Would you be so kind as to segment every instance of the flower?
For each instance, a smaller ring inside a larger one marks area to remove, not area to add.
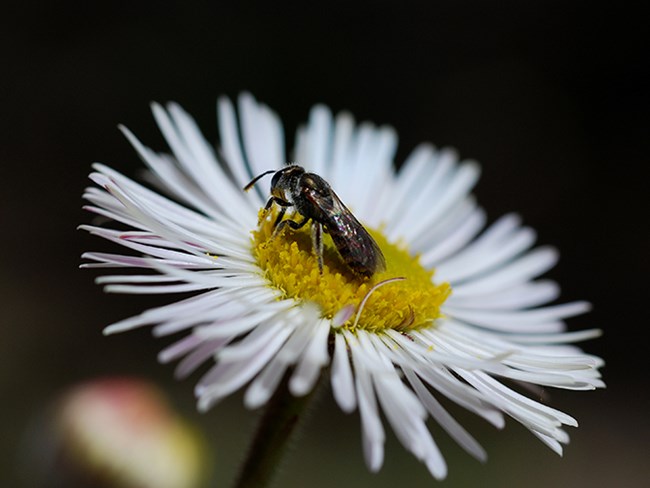
[[[274,210],[260,211],[269,196],[260,183],[247,193],[241,190],[258,174],[286,165],[283,128],[276,114],[246,93],[238,99],[238,114],[228,98],[218,101],[220,145],[215,149],[206,142],[192,118],[177,105],[152,105],[154,116],[173,154],[157,153],[140,143],[125,127],[121,128],[150,170],[150,175],[169,197],[163,196],[98,163],[90,177],[96,185],[87,189],[88,210],[122,224],[114,229],[84,225],[87,231],[131,249],[130,255],[86,252],[87,267],[138,268],[146,271],[136,274],[104,276],[97,279],[108,291],[126,293],[194,293],[189,298],[150,310],[107,327],[106,334],[152,324],[156,337],[186,332],[185,336],[159,353],[162,363],[178,359],[177,376],[185,377],[210,358],[216,362],[196,385],[199,408],[206,409],[247,384],[245,405],[253,409],[267,403],[285,375],[289,374],[289,391],[297,397],[311,392],[323,371],[328,371],[335,400],[344,412],[360,411],[364,457],[370,470],[377,471],[382,466],[385,434],[380,410],[402,444],[427,466],[434,478],[445,478],[446,464],[425,424],[430,415],[470,454],[482,461],[487,455],[475,439],[438,403],[442,395],[500,428],[506,415],[515,418],[558,454],[569,438],[562,425],[577,426],[573,417],[526,397],[505,384],[503,380],[578,390],[603,387],[598,370],[604,362],[571,344],[600,335],[598,330],[566,332],[563,319],[589,311],[588,302],[547,305],[558,297],[558,286],[552,281],[535,279],[557,263],[557,251],[548,247],[532,248],[536,234],[511,213],[484,229],[487,218],[470,193],[479,176],[479,165],[470,161],[459,162],[456,152],[423,144],[415,149],[397,172],[392,162],[398,138],[392,128],[356,123],[347,112],[335,116],[324,106],[313,107],[307,125],[298,129],[293,158],[307,170],[323,177],[374,237],[386,258],[386,270],[364,279],[351,272],[325,236],[323,272],[312,249],[308,226],[273,235]]]

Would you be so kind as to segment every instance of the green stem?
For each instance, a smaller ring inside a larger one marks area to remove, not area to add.
[[[310,393],[302,397],[295,397],[288,391],[288,383],[289,375],[286,375],[274,394],[267,404],[246,458],[241,468],[234,488],[260,488],[269,486],[288,447],[289,441],[296,427],[305,416],[307,406],[314,397],[322,378],[322,375]]]

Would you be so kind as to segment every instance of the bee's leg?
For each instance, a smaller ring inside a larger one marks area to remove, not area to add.
[[[274,233],[275,235],[275,231],[282,220],[284,216],[286,211],[286,207],[280,207],[280,209],[276,219],[275,220],[273,224]]]
[[[274,202],[274,198],[272,195],[267,201],[262,212],[259,213],[258,218],[258,227],[266,217],[268,213]]]
[[[289,219],[280,221],[275,228],[272,237],[273,238],[283,230],[285,226],[289,225],[288,226],[295,230],[302,228],[309,220],[309,217],[303,217],[303,219],[300,223]]]
[[[315,254],[316,254],[318,262],[320,274],[322,274],[323,270],[323,249],[322,228],[322,224],[316,222],[312,222],[311,232],[312,242]]]
[[[292,206],[293,204],[275,196],[271,196],[267,201],[265,205],[264,209],[259,219],[258,226],[266,216],[271,207],[275,202],[280,208],[280,212],[273,226],[275,228],[282,219],[286,210],[286,207]]]

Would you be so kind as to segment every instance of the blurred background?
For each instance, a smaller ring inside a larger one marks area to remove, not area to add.
[[[571,329],[602,327],[605,336],[582,347],[605,358],[607,390],[592,392],[547,391],[547,402],[580,420],[563,458],[559,458],[513,421],[501,433],[459,408],[450,409],[490,453],[486,466],[474,461],[434,425],[430,426],[449,464],[449,475],[441,486],[648,486],[650,431],[647,357],[648,191],[642,173],[650,154],[647,22],[622,1],[600,11],[589,2],[537,0],[526,2],[460,1],[350,5],[345,2],[320,2],[301,7],[243,2],[47,2],[10,7],[0,19],[2,74],[0,81],[0,305],[0,486],[35,486],[34,438],[49,442],[39,423],[60,394],[81,381],[125,374],[146,379],[166,393],[172,406],[202,433],[210,449],[210,486],[227,486],[243,456],[259,413],[246,411],[238,394],[202,416],[196,412],[192,391],[194,379],[175,383],[172,366],[158,366],[155,355],[166,343],[152,339],[147,329],[103,338],[103,326],[167,300],[104,294],[93,282],[96,272],[78,269],[82,251],[116,249],[75,229],[92,218],[80,209],[91,163],[98,160],[134,177],[142,167],[137,156],[115,127],[122,122],[145,143],[158,150],[166,149],[148,109],[149,101],[177,101],[193,114],[209,140],[216,141],[215,100],[221,94],[234,97],[246,89],[281,115],[289,138],[314,103],[324,102],[335,111],[349,109],[357,119],[393,125],[400,136],[399,162],[421,141],[457,148],[462,157],[480,160],[484,174],[475,192],[492,220],[514,209],[538,232],[539,243],[556,245],[561,251],[561,264],[548,275],[563,286],[563,300],[587,299],[595,304],[593,313],[570,320]],[[315,409],[278,479],[277,487],[430,486],[438,483],[389,435],[385,464],[379,474],[369,474],[363,462],[358,415],[345,416],[326,393]]]

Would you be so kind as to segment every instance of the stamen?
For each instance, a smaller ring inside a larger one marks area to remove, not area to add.
[[[407,278],[401,277],[397,277],[382,281],[376,284],[367,292],[362,301],[359,307],[352,329],[356,329],[358,324],[361,313],[368,299],[373,292],[380,287],[392,282],[405,280]]]

